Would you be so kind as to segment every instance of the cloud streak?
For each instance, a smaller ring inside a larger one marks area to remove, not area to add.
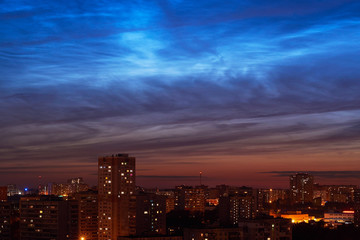
[[[305,171],[305,172],[310,174],[316,177],[316,178],[335,179],[360,179],[360,171],[354,171],[348,170],[350,171]],[[272,174],[276,177],[289,177],[289,176],[302,171],[271,171],[269,172],[263,172],[261,173],[268,174]]]

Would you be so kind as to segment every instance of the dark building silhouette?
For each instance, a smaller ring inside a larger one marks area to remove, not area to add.
[[[241,229],[237,227],[235,228],[188,228],[184,229],[184,240],[237,240],[244,239],[242,229]]]
[[[355,226],[360,227],[360,189],[355,189],[354,192],[354,222]]]
[[[79,217],[78,221],[79,227],[79,235],[80,239],[83,238],[87,240],[97,240],[98,238],[98,191],[89,190],[89,191],[77,193],[75,194],[75,198],[78,202]]]
[[[166,235],[166,196],[154,194],[155,193],[140,193],[136,195],[136,235],[140,236],[159,235]]]
[[[5,201],[7,201],[7,186],[0,186],[0,202]]]
[[[11,240],[11,227],[10,223],[11,219],[11,204],[8,202],[4,201],[0,201],[0,240]]]
[[[20,201],[20,236],[21,240],[47,239],[66,240],[64,239],[77,240],[78,238],[78,208],[77,201],[71,200],[65,200],[62,198],[51,196],[37,196],[33,197],[23,197]]]
[[[286,240],[292,240],[292,225],[290,219],[257,219],[255,220],[248,220],[240,221],[238,226],[243,233],[243,240],[269,240],[273,239]]]
[[[125,237],[118,237],[117,240],[183,240],[183,237],[181,236],[129,236]]]

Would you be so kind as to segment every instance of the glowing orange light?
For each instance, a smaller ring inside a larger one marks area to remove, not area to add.
[[[345,213],[354,214],[354,211],[350,210],[346,210],[342,212]]]

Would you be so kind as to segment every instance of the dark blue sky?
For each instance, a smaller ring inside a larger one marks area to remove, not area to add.
[[[28,182],[35,184],[38,175],[43,175],[46,181],[62,181],[69,177],[81,175],[89,182],[96,183],[97,156],[126,151],[137,157],[138,183],[168,186],[182,183],[197,184],[196,177],[200,170],[204,172],[205,182],[210,185],[221,183],[261,186],[273,185],[286,187],[288,180],[276,173],[294,171],[341,171],[341,182],[360,184],[360,178],[354,177],[354,171],[360,170],[360,2],[335,0],[319,1],[271,1],[265,0],[243,1],[164,1],[10,1],[0,1],[0,184]],[[320,174],[319,181],[329,181],[329,174]]]

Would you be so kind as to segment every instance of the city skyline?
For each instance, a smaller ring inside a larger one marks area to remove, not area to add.
[[[0,5],[0,115],[0,183],[25,183],[36,185],[40,174],[44,180],[59,181],[76,176],[82,176],[86,182],[95,185],[97,180],[97,157],[120,152],[129,153],[137,157],[137,184],[141,186],[171,187],[182,183],[195,185],[202,170],[204,185],[221,184],[288,188],[288,176],[295,172],[307,172],[317,176],[315,180],[323,184],[331,183],[360,185],[360,127],[360,71],[358,67],[360,31],[359,2],[351,0],[271,2],[263,0],[255,1],[188,1],[168,1],[137,1],[125,2],[109,1],[88,3],[63,1],[30,1],[3,1]]]
[[[181,185],[168,189],[148,189],[136,186],[136,158],[126,153],[118,153],[98,158],[98,186],[91,188],[80,177],[68,179],[66,184],[53,184],[46,186],[39,185],[36,189],[29,189],[22,193],[14,186],[0,186],[0,236],[6,240],[14,239],[21,240],[44,239],[101,240],[124,239],[156,240],[160,239],[181,240],[268,239],[307,239],[311,236],[321,239],[340,239],[350,236],[354,239],[358,239],[360,191],[357,185],[315,185],[313,176],[305,173],[299,173],[289,176],[290,189],[258,189],[242,186],[219,185],[213,188],[204,185],[194,186]]]

